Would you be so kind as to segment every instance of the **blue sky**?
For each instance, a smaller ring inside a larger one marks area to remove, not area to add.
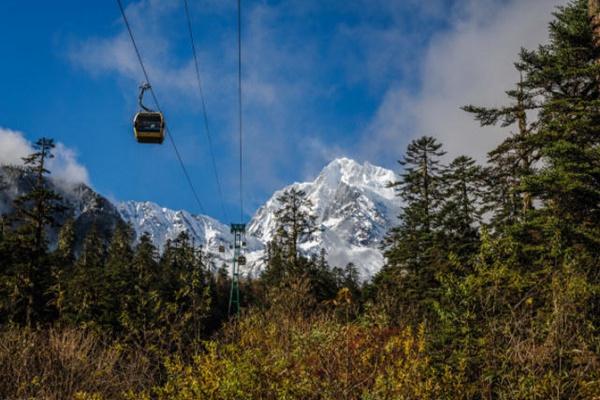
[[[502,103],[502,92],[517,80],[511,65],[520,46],[532,47],[546,38],[546,25],[558,0],[526,0],[516,1],[386,0],[325,1],[313,0],[261,1],[243,0],[243,81],[244,89],[246,216],[250,216],[275,190],[291,182],[313,178],[327,162],[340,155],[392,168],[410,139],[423,134],[439,136],[452,156],[464,153],[480,158],[505,132],[491,130],[484,132],[457,108],[466,103],[487,104]],[[172,147],[167,141],[161,146],[138,146],[131,135],[131,119],[136,110],[137,88],[143,77],[114,1],[91,1],[28,2],[5,0],[0,3],[0,89],[0,132],[14,132],[30,141],[47,135],[62,143],[60,151],[68,166],[75,163],[78,178],[87,181],[97,190],[115,200],[149,200],[171,208],[200,212],[184,179]],[[215,183],[194,74],[182,0],[124,0],[126,10],[166,118],[207,214],[225,221]],[[209,119],[229,220],[238,214],[236,61],[236,2],[227,0],[189,0]],[[0,150],[0,163],[11,157]],[[6,138],[4,152],[10,153]]]

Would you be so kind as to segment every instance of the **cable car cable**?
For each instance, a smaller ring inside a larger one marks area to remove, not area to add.
[[[116,0],[133,46],[138,60],[145,78],[146,82],[150,86],[149,90],[156,105],[158,111],[162,113],[157,97],[152,86],[140,52],[136,42],[134,38],[132,30],[128,20],[121,0]],[[165,129],[176,154],[178,160],[180,164],[185,177],[202,214],[206,214],[203,206],[193,184],[176,145],[172,134],[167,124]]]
[[[238,88],[238,108],[239,130],[239,179],[240,201],[240,222],[244,220],[243,191],[243,131],[242,108],[242,81],[241,36],[241,0],[237,0],[238,22]]]
[[[206,135],[208,140],[214,173],[221,202],[222,213],[225,221],[229,220],[227,214],[221,185],[217,167],[216,158],[214,152],[211,133],[209,126],[207,110],[200,75],[199,66],[195,43],[192,26],[191,18],[189,10],[188,1],[184,0],[184,5],[189,35],[193,54],[195,71],[198,88],[200,96]]]

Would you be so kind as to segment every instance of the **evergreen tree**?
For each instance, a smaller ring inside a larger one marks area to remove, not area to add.
[[[509,225],[509,234],[518,246],[516,250],[524,267],[533,272],[542,273],[551,265],[561,265],[563,258],[584,252],[593,256],[600,246],[600,107],[600,72],[598,38],[594,36],[594,17],[590,24],[588,1],[577,0],[564,7],[559,7],[554,20],[549,26],[550,41],[534,50],[522,50],[516,67],[522,72],[521,93],[527,93],[525,104],[538,107],[537,119],[518,135],[518,146],[501,145],[492,152],[499,157],[510,158],[510,153],[525,148],[530,161],[538,162],[528,169],[523,168],[516,170],[517,192],[529,194],[538,201],[537,209],[530,207]],[[594,286],[600,283],[596,265],[592,264],[584,268]],[[546,251],[550,243],[560,250],[557,254]],[[485,115],[485,108],[472,109],[481,117]]]
[[[600,151],[600,65],[597,61],[600,50],[597,46],[588,15],[588,3],[583,0],[578,0],[565,7],[560,8],[550,26],[550,42],[533,51],[522,50],[519,62],[526,74],[525,84],[543,97],[539,117],[539,128],[531,138],[532,146],[536,146],[540,154],[541,164],[538,172],[524,181],[523,189],[532,193],[542,200],[545,206],[537,215],[560,230],[564,246],[581,245],[591,250],[600,247]]]
[[[210,299],[211,311],[206,321],[207,334],[219,328],[224,321],[228,318],[228,308],[231,282],[226,264],[222,263],[215,274],[209,276]]]
[[[14,204],[14,219],[18,221],[19,229],[22,234],[30,236],[32,251],[37,254],[41,254],[46,250],[47,244],[45,233],[47,227],[57,225],[56,218],[57,214],[65,210],[61,197],[49,187],[46,177],[50,172],[47,168],[48,161],[53,158],[52,150],[55,146],[53,139],[41,138],[34,145],[35,152],[23,159],[25,166],[25,175],[31,186],[31,190],[15,199]]]
[[[276,236],[277,243],[285,253],[287,260],[292,266],[296,265],[298,258],[298,245],[300,241],[310,238],[316,230],[316,218],[312,213],[312,203],[306,196],[305,192],[294,187],[281,194],[277,199],[281,207],[275,213],[275,217],[277,225]]]
[[[106,258],[105,271],[108,293],[109,296],[106,303],[106,323],[111,326],[113,330],[118,330],[121,328],[120,319],[123,308],[122,300],[129,297],[135,284],[135,276],[132,265],[133,255],[132,243],[133,241],[133,231],[131,227],[125,223],[119,222],[116,226],[109,245]]]
[[[68,281],[73,277],[75,258],[75,231],[74,220],[71,218],[64,223],[59,232],[57,247],[53,255],[52,275],[54,284],[51,290],[54,305],[59,316],[63,314],[66,291],[68,287]]]
[[[261,281],[268,286],[272,286],[277,284],[282,281],[286,274],[286,261],[281,247],[276,238],[266,245],[266,258],[265,256],[266,266],[264,271],[261,275]]]
[[[3,176],[1,175],[2,171],[2,166],[0,166],[0,249],[6,233],[7,226],[6,228],[6,217],[4,213],[4,210],[6,206],[5,201],[5,192],[8,187],[8,185],[5,181]]]
[[[332,269],[326,258],[327,255],[325,250],[321,249],[318,258],[315,254],[309,259],[302,257],[298,261],[302,266],[298,270],[304,272],[300,275],[295,275],[296,279],[302,276],[307,280],[310,286],[310,289],[313,294],[314,299],[320,302],[334,298],[339,288],[340,281],[337,276],[335,269]]]
[[[569,264],[575,259],[580,260],[577,270],[569,273],[582,273],[586,277],[590,292],[595,293],[586,304],[581,304],[581,312],[588,312],[596,328],[600,322],[600,296],[598,290],[600,283],[598,252],[600,245],[600,107],[600,51],[597,18],[584,0],[577,0],[564,7],[559,7],[554,20],[550,25],[550,41],[533,51],[522,50],[520,60],[526,74],[526,84],[531,88],[538,91],[544,100],[539,114],[540,128],[532,138],[532,142],[539,150],[541,163],[538,171],[523,182],[524,189],[534,194],[544,205],[532,215],[527,224],[517,227],[515,235],[522,241],[529,240],[526,255],[537,264],[537,268],[544,270],[549,266]],[[554,279],[563,276],[568,272],[554,267]],[[549,253],[540,250],[550,242],[557,251]]]
[[[194,247],[187,233],[183,232],[173,241],[168,243],[160,262],[162,274],[162,279],[160,291],[161,304],[160,320],[169,330],[168,336],[173,345],[179,346],[200,340],[202,334],[205,330],[204,322],[210,312],[210,293],[208,273],[203,261],[202,253]]]
[[[360,277],[358,269],[354,263],[350,262],[345,267],[343,271],[343,279],[341,287],[345,287],[349,290],[351,294],[353,299],[358,299],[360,296]]]
[[[0,325],[7,320],[11,314],[10,309],[12,303],[10,294],[12,285],[11,280],[12,251],[11,251],[8,240],[8,228],[6,219],[4,213],[0,213]],[[0,175],[0,206],[3,211],[4,208],[4,191],[7,187],[2,175]]]
[[[489,159],[490,167],[487,172],[488,183],[487,204],[487,210],[492,212],[492,225],[497,228],[508,226],[516,221],[524,213],[533,208],[533,199],[531,193],[525,191],[521,184],[524,179],[532,174],[534,165],[540,158],[539,149],[532,145],[532,136],[539,130],[539,120],[528,121],[528,113],[536,113],[541,106],[538,99],[539,91],[530,88],[522,78],[526,68],[517,62],[516,67],[521,75],[521,79],[516,88],[505,92],[511,101],[508,105],[498,108],[489,108],[470,105],[462,108],[466,111],[472,113],[482,126],[499,125],[504,128],[513,126],[517,129],[495,149],[489,153]]]
[[[443,174],[443,182],[442,189],[443,201],[440,215],[441,227],[441,235],[446,245],[447,252],[457,256],[461,263],[465,263],[477,252],[479,245],[479,237],[478,226],[481,222],[482,214],[482,200],[484,194],[482,188],[484,180],[482,168],[476,164],[474,160],[465,156],[460,156],[453,160]]]
[[[55,146],[52,139],[41,138],[34,145],[34,153],[24,158],[24,174],[30,186],[30,190],[16,198],[13,203],[13,212],[10,216],[10,223],[15,231],[11,246],[14,261],[9,272],[12,276],[10,280],[13,286],[10,301],[14,320],[31,326],[48,318],[53,312],[48,308],[51,301],[49,295],[53,282],[51,281],[50,262],[47,252],[47,244],[46,231],[50,226],[57,226],[56,216],[65,210],[60,196],[49,187],[46,177],[50,172],[47,168],[48,160],[53,157],[52,150]]]
[[[121,323],[126,331],[127,339],[141,344],[152,342],[160,332],[162,327],[157,314],[160,310],[160,284],[158,256],[156,249],[149,234],[145,232],[141,237],[135,249],[132,264],[132,280],[131,289],[122,296],[122,304]]]
[[[388,266],[382,270],[380,278],[375,280],[383,287],[390,286],[381,282],[391,280],[395,282],[393,286],[401,282],[402,289],[396,295],[403,298],[406,306],[417,314],[422,304],[430,299],[432,290],[436,287],[435,275],[441,267],[441,251],[437,242],[437,235],[440,222],[440,210],[442,199],[443,170],[439,160],[445,153],[441,149],[442,145],[432,137],[425,136],[410,142],[405,156],[399,162],[404,168],[400,181],[391,183],[403,201],[402,211],[399,217],[401,225],[392,229],[386,240],[387,248],[385,252]]]
[[[106,304],[109,300],[104,264],[106,255],[104,246],[94,225],[86,235],[81,253],[74,266],[72,276],[68,283],[64,305],[64,314],[67,321],[83,326],[96,328],[100,329],[104,327]]]
[[[466,364],[473,363],[470,374],[480,378],[480,398],[515,397],[514,392],[525,398],[583,398],[582,380],[590,379],[586,370],[597,357],[600,300],[598,267],[600,187],[599,124],[600,66],[597,61],[599,53],[588,16],[588,1],[576,0],[558,9],[550,26],[550,41],[534,50],[522,50],[517,66],[522,73],[521,89],[532,103],[517,103],[516,110],[539,108],[535,119],[492,152],[492,173],[513,179],[504,201],[508,207],[497,201],[496,216],[503,229],[496,229],[493,238],[485,234],[473,271],[463,279],[452,272],[441,276],[442,294],[438,307],[440,351],[444,360],[466,360]],[[489,110],[471,108],[482,121]],[[594,349],[585,355],[574,356],[584,349]],[[514,355],[529,353],[524,359]],[[496,160],[508,161],[502,166]]]

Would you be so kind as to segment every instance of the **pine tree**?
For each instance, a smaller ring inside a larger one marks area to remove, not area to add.
[[[64,305],[64,314],[67,321],[86,327],[91,327],[99,329],[104,328],[106,323],[105,319],[107,302],[111,300],[106,279],[105,262],[106,253],[104,245],[94,224],[86,235],[81,253],[74,266],[72,276],[68,283]]]
[[[224,262],[217,270],[216,274],[209,276],[210,297],[211,311],[206,321],[205,322],[207,333],[214,331],[219,328],[224,321],[228,319],[228,307],[231,283],[226,264]]]
[[[382,269],[381,276],[385,280],[393,279],[397,283],[402,282],[401,296],[405,298],[406,305],[414,311],[430,298],[436,285],[435,275],[440,267],[440,257],[441,251],[436,241],[439,224],[442,195],[442,182],[443,172],[440,159],[445,153],[441,149],[442,145],[433,138],[425,136],[410,142],[406,155],[399,162],[404,168],[400,181],[391,183],[403,201],[402,211],[399,217],[401,225],[391,230],[386,240],[387,249],[384,253],[389,267]],[[377,279],[383,287],[390,286]]]
[[[51,173],[47,168],[48,161],[53,158],[52,150],[55,146],[53,139],[41,138],[34,145],[35,152],[23,159],[25,166],[25,175],[28,179],[32,189],[14,200],[14,218],[18,221],[20,230],[22,233],[31,235],[32,247],[33,252],[43,253],[47,246],[45,234],[45,229],[50,226],[56,226],[56,215],[65,210],[61,197],[49,187],[45,176]]]
[[[336,271],[332,269],[327,260],[327,254],[325,249],[321,249],[318,257],[314,255],[309,259],[302,257],[297,261],[303,266],[297,270],[302,271],[301,275],[296,274],[295,279],[302,277],[308,280],[313,297],[319,302],[334,298],[339,288],[339,280]]]
[[[291,188],[280,195],[277,199],[281,207],[275,213],[275,217],[277,225],[276,236],[277,245],[284,251],[288,262],[292,266],[296,266],[299,257],[298,248],[300,241],[310,238],[317,229],[316,224],[316,218],[312,213],[312,203],[306,196],[305,192],[295,188]]]
[[[132,280],[131,289],[122,296],[122,306],[121,323],[126,331],[127,339],[141,344],[153,341],[160,334],[161,326],[158,315],[160,299],[160,274],[157,251],[149,234],[145,232],[140,238],[134,252],[132,263]]]
[[[446,248],[449,253],[454,253],[463,264],[478,251],[479,241],[478,227],[482,219],[482,203],[484,194],[482,188],[484,180],[483,170],[472,158],[465,156],[460,156],[453,160],[443,174],[443,182],[442,189],[443,201],[440,215],[442,240],[447,243]]]
[[[539,197],[546,207],[539,213],[547,221],[553,220],[561,232],[564,246],[581,245],[591,250],[600,247],[600,130],[600,65],[597,61],[600,50],[597,46],[589,19],[586,1],[578,0],[568,6],[560,8],[550,26],[550,42],[533,51],[522,50],[519,62],[526,74],[525,84],[532,90],[536,90],[544,99],[539,116],[540,127],[530,141],[538,147],[542,162],[539,171],[524,182],[524,189]]]
[[[579,245],[591,250],[600,246],[600,123],[599,97],[600,93],[600,65],[597,61],[600,53],[589,16],[594,6],[588,10],[588,1],[578,0],[565,7],[559,7],[554,20],[550,25],[550,42],[534,50],[522,50],[516,66],[523,76],[517,90],[507,93],[514,99],[512,105],[501,109],[489,109],[471,106],[467,107],[485,125],[504,121],[503,126],[518,123],[519,131],[510,137],[490,154],[496,165],[492,169],[492,176],[506,176],[513,180],[511,189],[506,194],[504,204],[497,208],[496,216],[505,219],[513,234],[518,236],[518,241],[527,244],[523,249],[531,259],[535,259],[540,245],[556,237],[555,230],[559,230],[563,248]],[[526,110],[537,110],[536,120],[527,124]],[[533,210],[532,199],[538,200],[539,209]],[[520,200],[523,205],[520,209],[516,206]],[[516,218],[510,218],[510,214],[518,214]]]
[[[53,280],[53,287],[51,288],[52,300],[59,317],[63,314],[65,298],[69,280],[72,277],[75,260],[75,227],[74,220],[71,218],[64,223],[59,232],[57,247],[53,254],[52,270]]]
[[[265,269],[261,275],[261,282],[268,286],[273,286],[282,281],[286,274],[285,258],[281,247],[276,238],[266,245],[266,264]]]
[[[3,211],[5,206],[4,201],[4,191],[8,188],[8,184],[5,182],[4,177],[0,174],[0,210],[3,212],[0,212],[0,248],[5,236],[7,227],[6,226],[6,217]],[[0,172],[2,174],[2,169],[0,165]]]
[[[463,107],[465,111],[473,113],[482,126],[499,125],[504,128],[516,126],[517,130],[508,137],[495,149],[489,153],[489,159],[490,167],[486,174],[488,178],[487,209],[492,212],[492,226],[499,228],[508,226],[517,221],[520,216],[533,208],[533,199],[531,193],[525,191],[521,184],[524,179],[533,173],[533,167],[540,157],[539,150],[531,142],[531,137],[538,131],[539,123],[536,118],[533,122],[528,121],[528,113],[536,113],[540,107],[540,102],[537,98],[539,92],[527,86],[523,79],[525,67],[517,62],[516,67],[521,75],[521,79],[516,88],[506,92],[511,104],[498,108],[479,107],[471,105]]]
[[[345,287],[349,290],[351,294],[353,299],[358,299],[360,294],[360,275],[358,269],[354,263],[350,262],[345,267],[343,271],[343,279],[341,287]]]
[[[13,285],[12,300],[13,320],[23,322],[29,326],[42,321],[50,316],[52,312],[47,306],[52,302],[49,297],[50,289],[53,284],[51,280],[50,263],[47,251],[47,245],[46,230],[52,226],[57,226],[56,216],[65,210],[60,196],[49,187],[46,177],[50,172],[47,168],[47,161],[53,157],[52,152],[54,145],[53,139],[41,138],[34,145],[35,152],[23,159],[25,165],[24,173],[30,184],[30,190],[16,198],[13,205],[14,210],[10,217],[10,223],[16,231],[11,245],[14,261],[11,272]]]
[[[511,393],[522,393],[521,397],[584,398],[582,382],[598,379],[586,369],[597,357],[598,329],[600,310],[598,255],[600,232],[600,108],[600,67],[598,60],[599,51],[588,16],[588,1],[576,0],[558,9],[550,26],[550,41],[534,50],[522,50],[517,65],[522,74],[521,90],[536,101],[537,112],[525,131],[520,129],[490,154],[507,162],[502,173],[514,181],[504,200],[513,210],[501,216],[502,227],[491,237],[484,232],[482,245],[473,270],[463,279],[453,273],[442,276],[441,305],[437,307],[442,341],[440,351],[455,350],[452,356],[444,355],[444,361],[462,353],[473,366],[472,371],[480,374],[482,398],[511,397]],[[522,348],[529,348],[530,357],[523,359],[509,354],[523,354]],[[595,348],[583,356],[578,349]],[[497,172],[500,164],[496,162],[491,168]],[[527,155],[529,163],[523,161],[522,154]],[[500,213],[509,207],[497,207]],[[539,351],[542,342],[544,351]]]
[[[107,325],[110,325],[114,331],[121,329],[120,322],[121,314],[123,310],[122,297],[127,297],[136,283],[132,265],[133,255],[132,242],[133,244],[133,231],[131,227],[123,222],[119,222],[116,226],[109,245],[106,258],[105,269],[106,282],[109,295],[106,305],[106,314],[105,318]]]
[[[554,20],[550,25],[550,41],[536,50],[521,52],[520,61],[526,73],[526,84],[539,92],[544,100],[539,116],[540,128],[531,141],[538,146],[541,157],[540,170],[524,182],[523,187],[537,196],[544,206],[532,216],[528,224],[516,230],[520,238],[530,238],[527,257],[536,261],[537,268],[544,269],[549,265],[569,264],[573,258],[587,261],[579,263],[576,273],[583,273],[586,277],[590,292],[598,293],[600,278],[597,259],[600,246],[600,106],[600,41],[596,3],[578,0],[559,8]],[[587,310],[594,324],[600,324],[600,295],[596,294],[585,304],[581,304],[581,310]],[[540,248],[550,242],[556,251],[540,255]],[[564,276],[567,272],[554,267],[556,275]]]
[[[167,336],[173,346],[181,346],[200,340],[202,334],[205,330],[204,322],[209,314],[211,298],[209,284],[208,272],[204,264],[201,251],[195,248],[186,232],[181,232],[178,237],[167,245],[160,262],[162,272],[160,287],[161,309],[159,318],[163,325],[169,327]]]
[[[9,234],[8,225],[5,214],[0,214],[0,324],[5,323],[13,314],[13,304],[11,292],[14,286],[13,265],[13,253],[9,240]],[[2,175],[0,175],[0,206],[3,206],[4,196],[4,191],[7,187]]]

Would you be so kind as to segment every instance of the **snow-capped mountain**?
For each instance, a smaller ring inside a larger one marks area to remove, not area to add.
[[[357,266],[365,278],[371,276],[380,269],[384,261],[379,247],[383,238],[389,229],[396,224],[396,220],[399,213],[399,203],[393,189],[388,187],[388,183],[398,179],[394,172],[368,163],[360,164],[348,158],[340,158],[333,161],[325,167],[314,181],[293,184],[277,192],[258,210],[248,226],[248,233],[265,243],[271,240],[276,230],[274,212],[280,207],[277,199],[284,191],[294,187],[304,191],[312,202],[317,224],[320,228],[311,241],[301,244],[300,249],[307,253],[318,253],[322,247],[326,250],[329,264],[343,266],[352,261]]]
[[[122,218],[133,226],[137,239],[144,233],[148,233],[156,246],[161,250],[167,241],[175,239],[180,233],[185,231],[195,243],[210,249],[217,249],[219,245],[230,241],[229,227],[210,217],[193,215],[186,211],[176,211],[163,207],[151,202],[142,202],[128,201],[119,204],[117,208]]]
[[[248,264],[244,272],[251,274],[257,274],[262,269],[265,245],[272,239],[276,229],[274,213],[279,207],[277,199],[284,191],[293,187],[303,190],[311,201],[319,230],[312,240],[301,244],[300,249],[306,254],[314,254],[325,248],[330,265],[344,266],[352,261],[360,270],[364,278],[370,277],[382,266],[384,261],[379,246],[386,232],[395,225],[399,209],[399,202],[392,189],[388,188],[387,183],[399,179],[392,171],[366,163],[362,164],[347,158],[339,158],[327,165],[313,181],[293,184],[276,192],[256,213],[248,225],[247,234],[247,252]],[[149,233],[157,247],[162,248],[167,239],[174,239],[181,231],[186,231],[194,242],[216,256],[230,258],[229,245],[232,239],[228,226],[210,217],[193,215],[186,211],[174,211],[149,202],[128,201],[117,206],[122,218],[133,225],[138,237],[144,232]],[[225,244],[227,254],[218,255],[219,244]]]
[[[156,247],[162,251],[167,241],[175,239],[181,232],[186,232],[197,247],[201,246],[218,264],[219,260],[228,261],[232,259],[233,252],[230,247],[234,239],[230,231],[230,227],[213,218],[203,215],[193,215],[187,211],[183,210],[176,211],[163,207],[151,202],[142,202],[128,201],[116,205],[121,217],[133,227],[137,238],[141,237],[144,233],[148,233]],[[264,245],[258,240],[249,236],[246,240],[246,248],[249,262],[245,273],[252,273],[259,264],[259,259],[263,254]],[[219,253],[219,246],[225,246],[225,253]]]
[[[398,179],[392,171],[366,163],[361,164],[346,158],[339,158],[327,165],[313,181],[293,184],[276,192],[256,213],[248,225],[246,240],[246,254],[248,262],[243,272],[252,275],[258,274],[264,266],[264,250],[267,243],[272,239],[276,229],[275,212],[279,207],[277,198],[286,190],[293,187],[303,190],[311,201],[319,230],[310,241],[300,244],[300,249],[305,255],[318,254],[323,247],[331,265],[342,267],[352,261],[361,271],[363,278],[368,278],[378,271],[384,261],[379,247],[386,232],[396,224],[396,217],[399,212],[399,201],[387,184]],[[60,225],[70,218],[74,221],[77,235],[76,245],[79,250],[87,233],[92,227],[108,242],[116,225],[122,220],[132,225],[138,238],[147,231],[157,247],[162,250],[167,240],[176,238],[184,230],[197,246],[202,246],[216,261],[232,259],[232,236],[228,226],[208,216],[193,215],[186,211],[176,211],[161,207],[153,203],[131,201],[114,204],[84,184],[66,185],[49,179],[47,184],[59,193],[65,201],[67,210],[56,217]],[[10,206],[15,197],[28,190],[30,184],[24,169],[16,167],[0,167],[0,175],[8,185],[4,190],[0,190],[0,212],[10,212]],[[48,233],[51,245],[55,245],[58,234],[58,229],[50,229]],[[218,253],[219,245],[225,246],[225,253]]]

